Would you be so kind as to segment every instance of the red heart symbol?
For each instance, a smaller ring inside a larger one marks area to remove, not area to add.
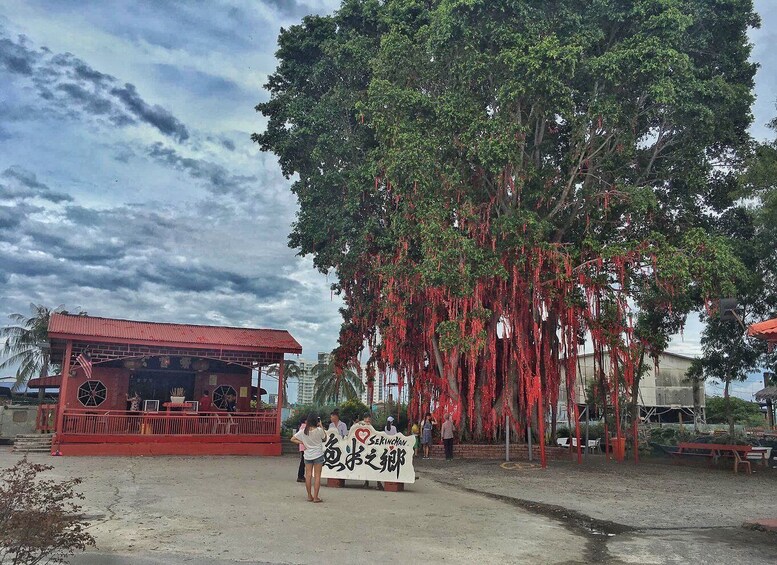
[[[389,445],[389,450],[392,451],[396,448],[394,447],[396,446],[392,445],[390,447]]]
[[[370,435],[370,433],[369,429],[360,428],[362,429],[356,429],[355,435],[356,439],[362,443],[366,443],[365,442]]]

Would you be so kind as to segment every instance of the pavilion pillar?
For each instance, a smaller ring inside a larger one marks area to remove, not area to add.
[[[262,365],[258,365],[257,372],[257,400],[255,413],[259,413],[262,407],[261,392]]]
[[[284,370],[285,360],[283,356],[279,363],[278,380],[277,409],[277,434],[281,435],[282,415],[282,409],[284,398],[283,399],[284,383]]]
[[[72,340],[67,340],[62,366],[57,415],[55,431],[58,444],[61,439],[61,435],[63,431],[64,412],[67,405],[67,399],[68,385],[70,377],[70,361],[72,353]]]

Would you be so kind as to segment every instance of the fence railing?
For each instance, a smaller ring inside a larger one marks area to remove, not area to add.
[[[180,435],[201,436],[224,435],[277,435],[277,412],[273,410],[254,413],[176,412],[142,412],[83,410],[68,410],[64,413],[63,434],[92,435]]]

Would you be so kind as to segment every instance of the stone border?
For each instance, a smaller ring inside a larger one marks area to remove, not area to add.
[[[505,444],[454,444],[453,454],[454,458],[469,459],[482,459],[503,460],[505,455]],[[510,459],[521,460],[528,460],[528,444],[510,444]],[[546,446],[546,456],[550,459],[569,459],[569,450],[561,447]],[[440,444],[433,444],[430,448],[430,458],[444,458],[444,446]],[[539,446],[532,446],[533,459],[538,461],[540,456]],[[419,458],[423,452],[419,450]]]

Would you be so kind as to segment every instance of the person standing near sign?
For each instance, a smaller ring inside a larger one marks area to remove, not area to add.
[[[452,421],[452,414],[446,414],[444,424],[443,422],[441,432],[445,450],[445,458],[449,461],[453,459],[453,451],[454,425]]]
[[[291,439],[293,443],[304,445],[305,478],[308,501],[316,503],[324,502],[319,497],[322,467],[325,459],[324,455],[325,443],[327,436],[319,417],[311,413],[307,418],[305,429],[297,432]]]
[[[397,429],[394,423],[394,419],[391,415],[387,418],[387,422],[385,426],[384,431],[387,435],[392,436],[397,434]],[[378,490],[384,490],[383,482],[377,481],[377,486]]]
[[[371,421],[371,414],[369,413],[365,413],[362,418],[362,419],[358,424],[358,425],[365,426],[372,426]],[[365,488],[369,488],[369,481],[365,479],[363,486]]]
[[[432,434],[434,423],[431,413],[427,413],[422,423],[421,430],[422,434],[421,439],[421,443],[423,447],[423,458],[428,460],[430,446],[432,442]]]
[[[305,481],[305,466],[304,453],[305,449],[304,445],[300,443],[299,445],[300,461],[298,471],[297,482],[304,483]],[[302,419],[300,424],[297,432],[304,431],[306,424],[306,419]]]
[[[339,414],[339,410],[335,408],[330,415],[330,423],[328,431],[336,431],[342,440],[348,433],[348,429],[346,424],[340,418]]]
[[[391,415],[387,418],[387,422],[386,425],[384,429],[385,433],[392,436],[397,434],[397,429],[394,424],[394,419]]]

